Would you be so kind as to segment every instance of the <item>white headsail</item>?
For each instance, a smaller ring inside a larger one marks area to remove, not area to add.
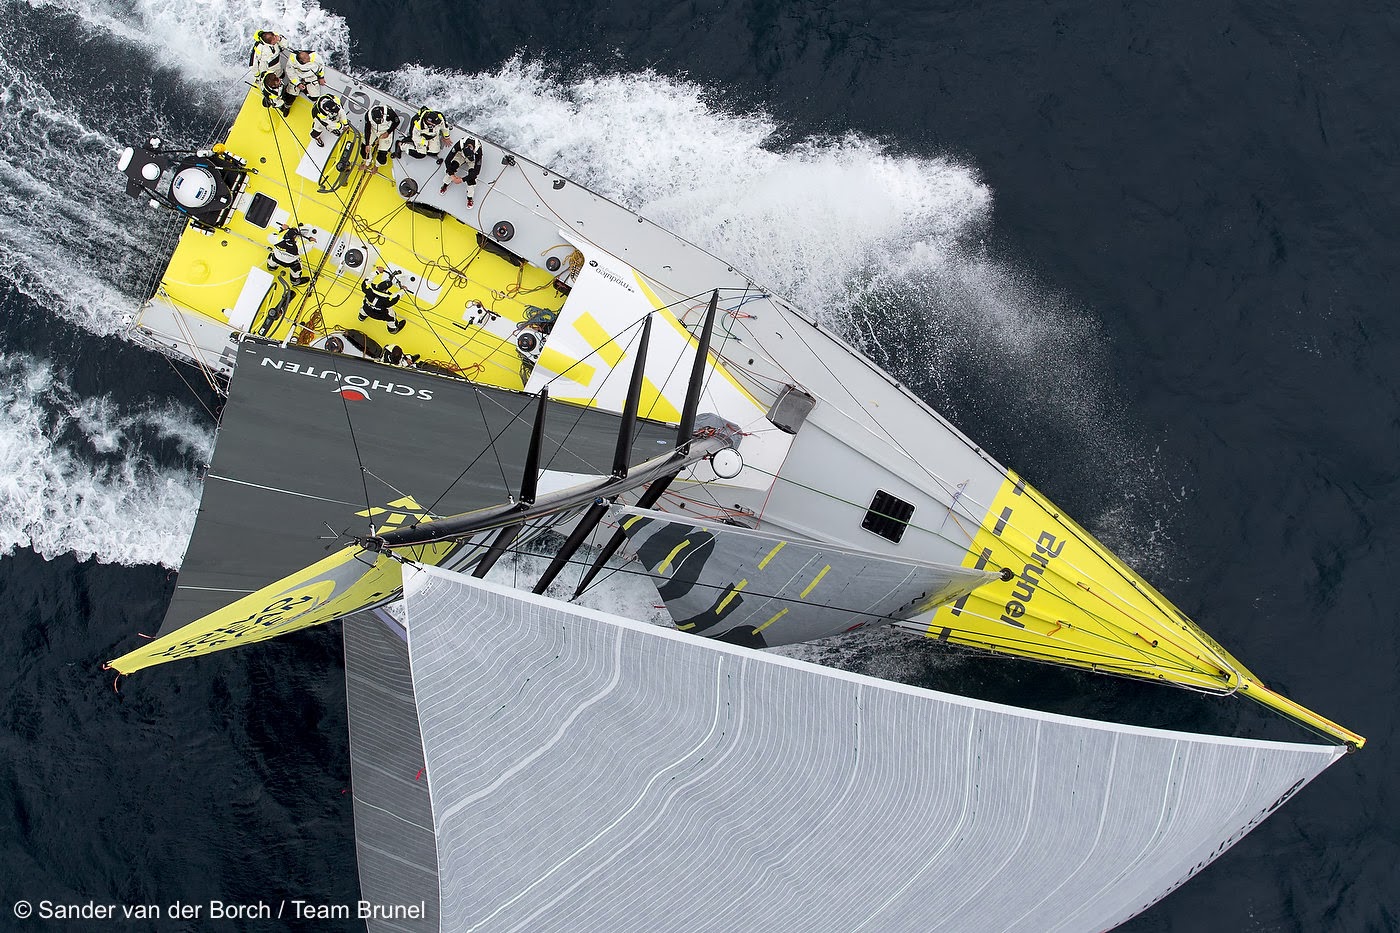
[[[648,931],[710,929],[878,930],[905,929],[1087,930],[1108,928],[1140,912],[1200,870],[1345,752],[1342,748],[1211,737],[1095,722],[996,705],[882,681],[701,639],[431,569],[406,572],[410,662],[429,781],[443,929]]]

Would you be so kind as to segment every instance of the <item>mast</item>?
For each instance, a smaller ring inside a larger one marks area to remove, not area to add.
[[[626,465],[640,397],[651,318],[645,323],[639,361],[635,363],[615,453],[612,475],[594,483],[583,484],[535,498],[535,483],[522,483],[522,500],[441,519],[424,521],[402,529],[360,539],[366,550],[381,551],[449,540],[459,540],[487,530],[502,529],[484,558],[488,571],[525,523],[556,515],[587,505],[586,520],[598,512],[594,525],[601,516],[603,502],[629,490],[648,486],[637,502],[641,508],[651,508],[680,471],[735,443],[729,432],[720,431],[697,440],[693,436],[717,309],[718,290],[712,293],[692,368],[686,399],[677,430],[675,450],[630,468]],[[581,593],[625,539],[620,530],[614,534],[579,586]],[[537,413],[526,470],[537,478],[539,452],[535,448],[541,435],[545,408],[543,397]],[[524,502],[524,491],[528,489],[531,499]]]
[[[633,432],[635,428],[651,335],[653,317],[649,314],[645,320],[634,362],[617,445],[615,449],[612,473],[613,479],[622,480],[628,476]],[[543,594],[597,526],[606,512],[609,500],[599,496],[588,508],[533,588],[534,593]]]
[[[693,435],[703,381],[708,362],[709,351],[717,310],[718,290],[714,290],[711,296],[692,366],[685,404],[677,430],[676,455],[688,455],[694,440]],[[573,595],[575,599],[586,590],[609,559],[613,557],[625,539],[623,529],[617,528],[577,586]],[[638,508],[650,509],[656,504],[679,472],[680,468],[653,481],[638,500]]]

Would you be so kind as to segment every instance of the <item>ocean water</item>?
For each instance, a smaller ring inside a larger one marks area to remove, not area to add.
[[[117,692],[99,666],[158,625],[197,507],[217,399],[196,377],[113,336],[148,293],[173,228],[125,196],[113,167],[121,141],[147,133],[203,141],[222,125],[253,29],[270,24],[345,66],[542,160],[727,257],[842,332],[1116,549],[1270,683],[1370,738],[1203,873],[1126,927],[1133,930],[1384,930],[1400,928],[1400,758],[1395,749],[1400,646],[1389,596],[1400,551],[1400,301],[1400,120],[1400,14],[1382,4],[1333,10],[1301,3],[1127,5],[694,3],[685,5],[495,4],[153,0],[0,1],[0,646],[0,929],[27,927],[9,914],[16,898],[129,903],[305,901],[346,904],[357,898],[338,635],[331,629],[144,673]],[[1247,706],[1006,661],[951,655],[919,640],[867,637],[802,650],[828,663],[1007,702],[1138,723],[1299,740],[1307,735]],[[615,597],[644,612],[652,598],[635,588]]]

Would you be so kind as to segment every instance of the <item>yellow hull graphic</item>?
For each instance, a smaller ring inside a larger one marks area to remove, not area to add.
[[[311,227],[316,237],[301,256],[306,273],[315,280],[308,286],[292,286],[285,270],[273,273],[277,283],[263,297],[248,329],[271,339],[308,343],[343,329],[360,330],[380,344],[394,343],[438,368],[503,388],[522,389],[521,360],[509,332],[537,307],[557,312],[565,300],[549,273],[535,265],[517,266],[479,246],[476,230],[450,216],[439,218],[408,210],[388,168],[365,169],[355,156],[356,138],[350,130],[323,150],[309,143],[310,115],[308,107],[296,106],[286,118],[262,106],[259,92],[249,91],[223,147],[247,159],[254,170],[243,193],[248,197],[261,193],[273,199],[286,224]],[[181,234],[155,299],[226,327],[249,282],[249,270],[263,270],[277,226],[257,227],[239,211],[232,211],[225,228],[208,235],[189,225]],[[389,334],[385,321],[358,319],[363,297],[359,284],[379,263],[402,271],[403,297],[394,310],[410,324],[399,334]],[[508,325],[489,329],[467,319],[466,302],[477,301]],[[325,156],[325,169],[315,178],[297,173],[311,151]],[[352,160],[343,186],[325,192],[340,173],[335,165],[347,147]],[[269,324],[268,317],[285,287],[294,293],[284,313]],[[345,250],[357,250],[364,258],[354,267],[343,261]]]
[[[963,566],[1002,572],[1003,577],[940,609],[931,617],[926,635],[951,643],[1100,672],[1160,681],[1214,693],[1242,693],[1312,727],[1358,747],[1364,739],[1268,690],[1254,675],[1135,572],[1015,474],[1008,474],[974,537]]]

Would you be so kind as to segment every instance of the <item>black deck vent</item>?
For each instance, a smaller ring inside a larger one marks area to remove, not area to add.
[[[884,491],[877,491],[861,526],[895,543],[900,542],[914,511],[914,506]]]
[[[266,228],[277,206],[276,200],[263,193],[255,193],[245,213],[245,217],[249,223],[262,228]]]

